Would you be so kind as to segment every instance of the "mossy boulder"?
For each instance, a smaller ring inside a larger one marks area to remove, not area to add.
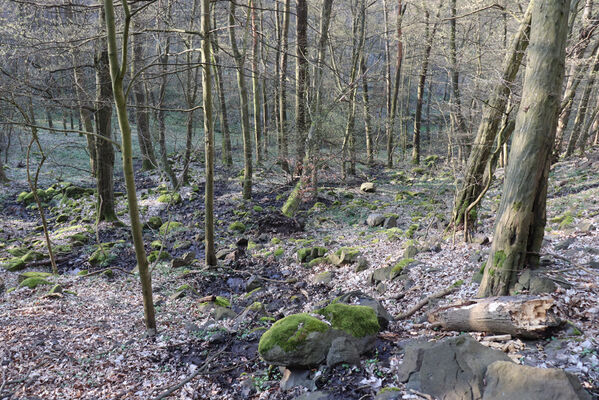
[[[160,226],[159,231],[160,234],[163,235],[171,234],[183,228],[183,224],[179,222],[173,221],[167,221]]]
[[[36,277],[45,279],[50,277],[53,275],[52,273],[36,271],[30,271],[19,274],[18,280],[19,282],[20,283],[29,278],[33,278]]]
[[[6,262],[3,262],[0,266],[1,267],[11,272],[14,272],[19,271],[25,268],[27,264],[20,258],[13,258]]]
[[[155,250],[148,255],[148,262],[152,263],[158,261],[169,260],[171,257],[169,253],[165,251]]]
[[[392,280],[399,276],[401,274],[406,272],[406,267],[412,263],[416,261],[415,260],[411,258],[404,258],[392,266],[392,267],[389,272],[389,279]]]
[[[356,354],[361,354],[373,348],[376,334],[380,328],[376,313],[371,307],[349,305],[338,303],[334,303],[315,312],[325,318],[322,320],[306,313],[290,315],[278,321],[268,330],[264,333],[260,341],[258,349],[260,355],[267,363],[291,367],[308,367],[317,365],[330,358],[339,359],[338,349],[333,349],[331,344],[344,338],[344,349],[351,348],[347,353]],[[331,355],[331,350],[337,354]]]
[[[165,193],[160,195],[157,199],[158,202],[163,203],[178,204],[182,202],[181,194],[177,193]]]
[[[332,264],[339,266],[345,264],[349,264],[353,263],[357,260],[360,255],[360,251],[357,249],[349,247],[344,247],[339,249],[333,254],[329,255],[329,259]]]
[[[52,282],[50,282],[41,277],[31,277],[22,281],[19,285],[19,287],[27,287],[31,289],[34,289],[41,285],[52,285]]]
[[[298,249],[296,255],[297,253],[297,258],[299,262],[303,263],[305,262],[309,262],[313,260],[324,256],[328,251],[328,249],[321,247],[303,247],[305,248]]]
[[[244,233],[246,229],[246,228],[245,224],[240,221],[235,221],[230,224],[228,228],[229,230],[230,231],[240,233]]]
[[[65,197],[72,199],[79,199],[84,196],[94,195],[94,189],[90,188],[85,188],[72,185],[70,186],[69,186],[64,189],[64,193]]]
[[[19,257],[19,258],[25,255],[29,250],[25,247],[13,247],[13,248],[6,249],[8,253],[15,257]]]
[[[23,256],[21,258],[23,262],[28,263],[33,261],[37,261],[41,260],[45,258],[44,254],[40,252],[32,250],[28,252]]]
[[[313,282],[316,284],[328,284],[332,282],[334,276],[332,271],[325,271],[318,274],[314,277]]]
[[[153,216],[149,218],[149,219],[144,225],[145,228],[150,228],[156,230],[156,229],[160,229],[163,224],[163,223],[162,219],[158,216]]]
[[[330,345],[330,325],[306,313],[301,313],[288,316],[274,323],[272,327],[263,334],[259,342],[258,351],[261,357],[270,364],[286,366],[312,366],[317,365],[324,361]]]
[[[62,215],[58,215],[55,220],[57,222],[55,223],[60,223],[67,222],[69,220],[69,216],[66,214],[60,214]]]
[[[318,313],[324,316],[331,324],[334,329],[341,330],[355,338],[361,338],[377,334],[380,328],[376,313],[371,307],[350,305],[339,303],[333,303],[324,308],[318,310]]]
[[[98,249],[93,252],[88,259],[88,261],[90,264],[95,266],[104,264],[108,262],[110,258],[110,249],[102,245]]]

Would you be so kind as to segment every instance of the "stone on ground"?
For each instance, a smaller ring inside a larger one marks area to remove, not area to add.
[[[360,187],[360,191],[366,193],[370,193],[375,192],[376,188],[374,183],[370,182],[363,182]]]
[[[385,221],[385,217],[381,214],[370,214],[367,218],[366,222],[368,226],[373,227],[382,226]]]

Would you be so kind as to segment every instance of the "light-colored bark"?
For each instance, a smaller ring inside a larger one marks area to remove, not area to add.
[[[547,183],[551,159],[551,151],[555,137],[561,88],[564,75],[565,49],[568,26],[569,0],[552,0],[548,1],[535,1],[533,6],[530,39],[523,91],[508,163],[490,254],[485,266],[483,278],[478,293],[480,297],[506,295],[517,280],[519,271],[526,265],[536,266],[545,228]]]
[[[132,146],[131,129],[127,114],[127,106],[123,84],[124,77],[127,69],[128,57],[127,52],[128,48],[127,44],[131,17],[127,1],[122,3],[125,16],[125,25],[123,31],[121,59],[119,63],[114,5],[112,0],[103,0],[106,26],[110,72],[119,126],[121,131],[123,171],[127,193],[128,206],[133,240],[142,289],[145,323],[148,335],[152,336],[156,335],[156,326],[155,311],[153,301],[151,276],[145,251],[142,233],[142,229],[136,192],[132,158]]]

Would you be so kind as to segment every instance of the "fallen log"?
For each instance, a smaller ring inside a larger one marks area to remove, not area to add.
[[[546,337],[561,326],[562,322],[555,314],[553,297],[521,296],[505,296],[474,300],[463,303],[442,307],[428,313],[428,321],[432,324],[445,330],[456,331],[476,331],[494,334],[509,334],[515,337],[534,339]]]

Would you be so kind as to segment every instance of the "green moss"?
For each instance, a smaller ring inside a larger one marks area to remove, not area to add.
[[[163,235],[169,234],[174,232],[183,228],[183,224],[179,222],[173,221],[167,221],[160,226],[159,231],[160,234]]]
[[[34,250],[27,252],[28,253],[21,257],[22,261],[26,263],[33,261],[37,261],[43,259],[45,256],[41,252],[33,251]]]
[[[411,239],[413,238],[416,231],[418,230],[419,226],[418,224],[412,224],[405,233],[405,237]]]
[[[399,392],[400,390],[399,388],[395,387],[386,387],[381,389],[380,389],[377,394],[378,395],[380,395],[386,393],[395,392]]]
[[[313,259],[308,263],[308,267],[312,268],[313,267],[317,265],[326,263],[328,260],[328,258],[324,257],[318,257]]]
[[[180,286],[175,290],[177,292],[189,290],[192,290],[192,287],[188,284],[184,284]]]
[[[162,219],[158,216],[151,216],[148,221],[145,225],[145,226],[150,228],[153,229],[159,229],[163,224],[163,223]]]
[[[158,202],[163,203],[179,204],[182,200],[181,195],[178,193],[167,193],[160,195],[157,199]]]
[[[270,244],[277,245],[281,243],[281,240],[279,238],[273,237],[270,242],[272,243]]]
[[[506,255],[504,251],[503,250],[499,250],[494,253],[493,260],[493,266],[497,269],[501,269],[506,259]]]
[[[24,280],[19,284],[19,287],[27,287],[31,289],[35,289],[37,286],[44,285],[52,285],[52,283],[40,277],[32,277]]]
[[[47,278],[51,277],[53,275],[52,273],[36,271],[30,271],[22,273],[19,276],[19,281],[21,282],[29,278],[35,278],[35,277],[44,279]]]
[[[69,241],[73,242],[74,243],[85,243],[88,241],[88,237],[86,234],[82,233],[76,233],[72,235],[71,235],[68,237]]]
[[[464,284],[464,281],[463,280],[459,280],[455,282],[452,285],[452,287],[459,287]]]
[[[230,301],[226,298],[219,296],[217,296],[214,302],[217,305],[223,307],[230,307],[231,305]]]
[[[284,253],[284,249],[279,247],[280,248],[275,249],[273,254],[274,254],[275,257],[281,257]]]
[[[14,247],[16,248],[11,248],[7,249],[7,252],[15,257],[21,257],[28,253],[28,249],[25,247]]]
[[[241,233],[245,232],[246,228],[245,224],[244,224],[240,221],[235,221],[230,224],[228,228],[230,232],[231,231]]]
[[[263,207],[262,207],[258,205],[254,205],[253,208],[254,212],[258,212],[258,213],[263,211]]]
[[[403,231],[400,229],[395,227],[386,230],[387,240],[392,241],[399,240],[403,234]]]
[[[23,269],[26,267],[26,263],[20,258],[14,258],[5,263],[0,264],[1,267],[11,272],[15,272]]]
[[[518,201],[513,204],[513,210],[517,212],[521,210],[522,206],[522,202]]]
[[[390,279],[393,279],[399,275],[400,275],[404,268],[411,263],[415,261],[413,258],[404,258],[394,265],[390,272]]]
[[[374,335],[379,331],[380,327],[377,316],[373,309],[369,307],[350,305],[339,303],[333,303],[322,309],[318,310],[318,313],[324,316],[331,324],[333,328],[343,331],[355,337],[360,338],[369,335]]]
[[[309,334],[313,332],[325,332],[330,328],[326,323],[305,313],[289,315],[288,316],[274,323],[270,329],[263,334],[260,340],[258,348],[259,353],[263,354],[276,346],[280,347],[285,351],[291,351],[295,349],[304,342]]]
[[[559,229],[563,229],[568,227],[572,225],[574,222],[574,218],[572,215],[568,215],[560,222],[559,227]]]
[[[78,272],[77,275],[78,276],[84,276],[88,274],[88,270],[82,270]]]
[[[150,246],[154,249],[159,249],[164,246],[160,240],[154,240],[151,244]]]
[[[257,301],[253,303],[247,308],[251,311],[259,312],[260,311],[264,308],[263,304],[260,302]]]
[[[156,261],[168,260],[171,257],[169,253],[165,251],[155,250],[148,255],[148,262],[152,263]]]

